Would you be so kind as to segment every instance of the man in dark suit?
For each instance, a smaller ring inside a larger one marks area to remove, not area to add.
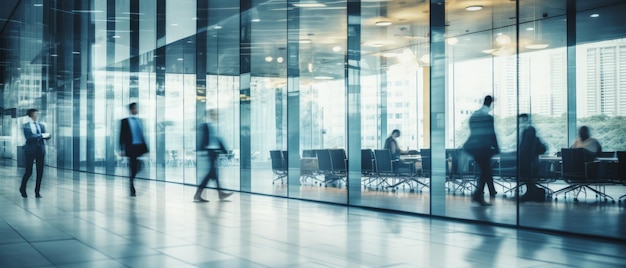
[[[130,188],[130,196],[136,196],[136,192],[134,186],[134,179],[139,171],[140,165],[138,158],[149,151],[144,137],[142,122],[137,116],[138,112],[138,105],[135,103],[130,103],[129,109],[131,116],[122,120],[121,122],[119,142],[121,155],[129,157],[130,176],[129,180]]]
[[[26,143],[23,148],[25,160],[25,172],[22,179],[20,189],[19,188],[22,197],[27,198],[26,189],[27,182],[32,174],[33,162],[36,162],[36,185],[35,190],[36,198],[41,198],[40,192],[40,188],[43,175],[44,166],[45,146],[44,140],[49,139],[50,135],[46,130],[45,126],[38,121],[38,110],[34,109],[29,109],[27,112],[28,117],[30,118],[29,122],[22,125],[23,132],[26,139]]]
[[[220,153],[226,153],[226,148],[216,129],[215,122],[217,122],[218,116],[217,111],[212,108],[209,112],[210,121],[208,123],[204,123],[198,126],[198,133],[199,137],[198,142],[198,151],[205,151],[208,153],[208,157],[210,168],[208,173],[200,183],[194,196],[194,202],[207,202],[209,201],[202,198],[202,192],[206,187],[210,179],[215,179],[218,192],[218,196],[220,200],[224,199],[233,194],[223,192],[219,184],[218,171],[218,158]]]
[[[472,114],[469,121],[470,132],[470,136],[462,148],[467,151],[473,157],[481,171],[478,183],[478,187],[473,196],[472,201],[476,202],[483,206],[491,206],[484,199],[484,188],[487,183],[491,197],[495,197],[496,193],[493,181],[491,166],[491,159],[494,155],[499,153],[499,148],[494,127],[494,118],[489,114],[493,100],[489,95],[484,98],[483,107]]]

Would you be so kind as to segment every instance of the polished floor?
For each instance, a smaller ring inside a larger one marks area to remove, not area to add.
[[[547,234],[509,228],[379,212],[364,209],[248,194],[235,194],[227,201],[218,201],[216,192],[209,190],[204,193],[210,203],[192,203],[191,198],[195,189],[188,186],[152,181],[137,181],[138,197],[128,197],[127,181],[122,178],[67,171],[48,168],[42,190],[43,199],[33,199],[34,180],[28,186],[29,197],[24,199],[17,192],[21,170],[5,163],[0,171],[0,267],[623,267],[626,263],[626,244],[598,239]],[[481,215],[480,208],[473,208],[474,214]]]

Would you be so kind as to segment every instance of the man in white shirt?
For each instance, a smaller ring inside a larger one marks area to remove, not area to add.
[[[221,200],[233,194],[223,192],[219,184],[218,171],[218,161],[219,154],[224,153],[227,151],[223,142],[216,128],[216,124],[218,117],[218,113],[214,108],[208,111],[210,119],[209,123],[204,123],[198,126],[199,137],[198,144],[198,151],[207,151],[209,160],[210,168],[208,173],[200,183],[194,196],[194,202],[207,202],[209,201],[202,198],[202,192],[206,187],[210,179],[215,179],[219,198]]]
[[[27,114],[30,119],[27,123],[23,124],[22,129],[27,143],[23,146],[25,161],[25,172],[23,176],[20,188],[21,197],[27,198],[26,189],[27,182],[32,174],[33,161],[36,163],[36,170],[37,174],[36,179],[36,185],[35,190],[36,198],[41,198],[40,192],[40,188],[43,175],[44,166],[45,146],[44,140],[49,139],[50,138],[50,134],[46,132],[45,126],[38,121],[38,110],[34,109],[28,109]]]

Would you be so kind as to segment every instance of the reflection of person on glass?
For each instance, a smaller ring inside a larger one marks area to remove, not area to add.
[[[130,176],[129,180],[130,188],[130,196],[136,196],[136,192],[134,186],[134,180],[141,167],[138,158],[149,151],[144,137],[142,122],[137,116],[138,112],[138,105],[132,102],[129,106],[130,116],[121,121],[119,142],[121,155],[129,157]]]
[[[585,156],[587,161],[590,161],[596,158],[599,153],[602,152],[602,148],[598,140],[591,137],[589,128],[586,126],[581,126],[579,129],[579,136],[573,143],[571,147],[574,148],[585,148]]]
[[[545,145],[539,139],[536,134],[536,130],[532,125],[528,114],[521,114],[518,116],[521,135],[519,149],[519,165],[518,167],[521,181],[525,182],[526,188],[526,193],[520,197],[520,202],[531,201],[541,202],[545,201],[545,190],[538,187],[537,186],[534,179],[538,173],[539,169],[539,155],[545,153],[547,149]]]
[[[485,184],[488,186],[491,197],[495,197],[496,193],[493,181],[491,166],[491,160],[492,156],[499,153],[499,148],[494,128],[494,118],[489,114],[493,100],[489,95],[484,98],[483,107],[473,113],[469,120],[470,134],[469,138],[463,146],[464,150],[473,157],[481,172],[478,183],[478,187],[473,196],[472,201],[476,202],[484,206],[488,206],[492,205],[485,201],[483,196]]]
[[[219,135],[215,124],[218,118],[218,114],[215,109],[211,109],[209,112],[210,121],[199,126],[200,133],[199,146],[198,150],[207,151],[209,159],[210,168],[208,174],[203,179],[198,187],[194,197],[194,202],[207,202],[209,201],[202,198],[202,193],[211,178],[215,180],[218,192],[218,196],[220,200],[224,199],[233,194],[223,192],[219,184],[218,171],[218,160],[219,154],[228,152],[227,151],[223,141]]]
[[[389,150],[391,151],[393,161],[394,160],[399,160],[401,155],[405,155],[408,154],[408,151],[404,151],[399,148],[396,138],[400,137],[400,130],[396,129],[394,129],[391,134],[385,141],[384,145],[384,149]]]
[[[32,174],[33,162],[36,162],[36,181],[35,192],[36,198],[41,198],[40,191],[44,168],[45,145],[44,140],[48,139],[52,136],[47,132],[45,126],[37,121],[38,117],[38,110],[34,109],[28,109],[27,114],[30,119],[27,123],[23,124],[22,128],[26,141],[25,145],[23,146],[25,162],[25,172],[22,179],[20,189],[21,196],[27,198],[26,189],[27,182]]]

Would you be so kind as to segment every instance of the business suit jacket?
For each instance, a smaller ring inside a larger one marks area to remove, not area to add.
[[[210,150],[211,151],[216,151],[220,153],[225,153],[227,152],[225,144],[219,136],[212,123],[202,123],[198,128],[198,134],[200,138],[197,141],[197,150],[200,151]]]
[[[520,173],[520,176],[524,178],[531,178],[537,175],[539,168],[539,155],[545,153],[547,149],[546,147],[539,139],[536,135],[536,131],[534,127],[530,126],[523,131],[521,140],[519,148],[519,164],[518,168]]]
[[[31,121],[22,125],[22,129],[25,137],[26,138],[26,142],[23,148],[26,152],[30,153],[39,152],[45,152],[45,146],[44,139],[41,134],[33,133],[31,126]],[[41,131],[41,133],[47,133],[46,129],[44,124],[38,123]]]
[[[473,155],[480,152],[484,152],[488,151],[491,155],[499,154],[499,147],[494,128],[494,118],[486,112],[484,108],[473,113],[469,120],[470,136],[463,147],[467,152]]]
[[[148,148],[145,142],[145,138],[143,134],[143,131],[140,133],[143,143],[138,145],[133,145],[133,138],[130,125],[128,117],[121,121],[119,142],[120,150],[125,152],[126,156],[131,157],[138,157],[148,152]],[[137,119],[142,126],[141,120]]]

